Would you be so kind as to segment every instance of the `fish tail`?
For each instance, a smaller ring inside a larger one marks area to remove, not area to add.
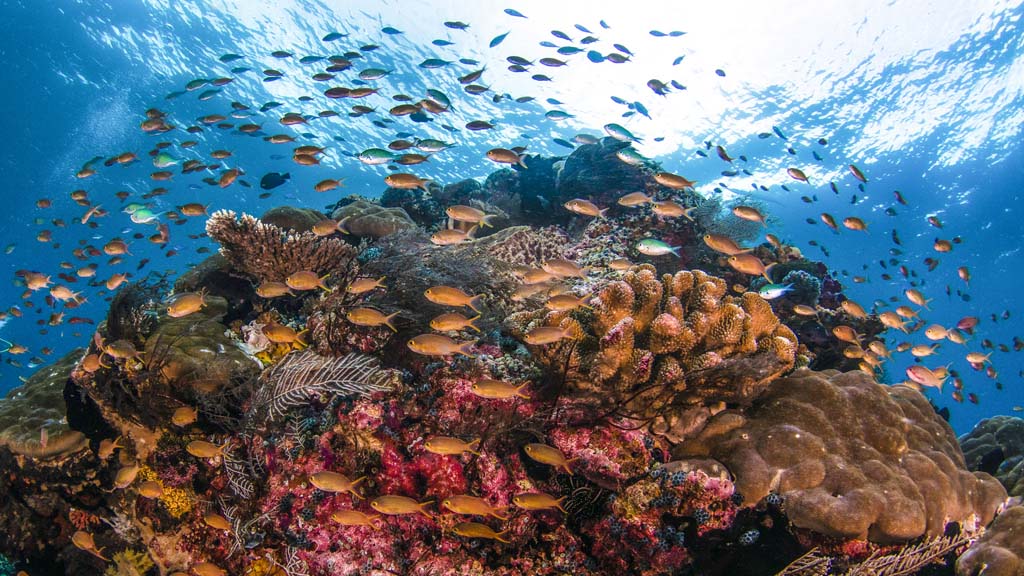
[[[474,322],[480,318],[482,317],[479,313],[478,315],[468,320],[466,326],[473,329],[474,330],[479,333],[482,331],[476,326],[475,326]]]
[[[470,357],[476,357],[470,350],[476,345],[477,341],[475,340],[473,341],[465,342],[457,347],[456,352],[457,354],[461,354]]]
[[[470,452],[479,456],[480,455],[478,449],[481,442],[481,438],[476,438],[467,444]]]
[[[482,226],[489,227],[493,227],[491,220],[497,217],[499,215],[494,214],[490,215],[486,215],[481,219],[480,224]]]
[[[473,239],[475,238],[476,231],[479,229],[480,225],[475,225],[469,229],[466,234],[466,238]]]
[[[366,480],[367,476],[366,477],[365,475],[358,478],[351,482],[351,484],[353,488],[360,483],[365,480]]]
[[[508,533],[508,529],[507,529],[500,532],[496,533],[494,539],[501,542],[509,544],[512,543],[507,539],[503,536]]]
[[[493,516],[497,519],[503,521],[507,521],[509,517],[506,513],[504,516],[499,514],[498,510],[492,512],[492,516]],[[502,508],[500,511],[504,513],[506,509]]]
[[[351,235],[351,233],[346,227],[346,222],[351,219],[351,216],[346,216],[339,221],[336,227],[338,231],[342,233]]]
[[[385,288],[387,287],[383,284],[383,282],[386,278],[386,274],[385,276],[381,276],[376,282],[379,288]]]
[[[770,275],[770,272],[777,263],[772,263],[764,267],[764,271],[762,275],[767,279],[769,283],[774,283],[774,282]]]
[[[392,331],[397,332],[397,330],[393,324],[392,325],[392,320],[400,315],[400,312],[396,312],[392,314],[387,316],[386,317],[384,323],[387,327],[391,329]]]
[[[562,503],[562,502],[568,497],[564,496],[562,497],[557,499],[556,502],[555,507],[561,511],[566,514],[568,514],[568,512],[563,508]]]
[[[604,208],[606,209],[599,210],[598,213],[598,218],[605,219],[607,218],[606,214],[610,208]]]
[[[482,302],[483,295],[477,295],[470,299],[467,305],[469,307],[478,314],[480,313],[479,307]]]
[[[515,393],[516,396],[523,399],[530,399],[530,395],[522,391],[531,383],[527,382],[516,388]]]
[[[680,252],[681,246],[676,246],[674,247],[669,247],[670,252],[679,258],[683,258]]]
[[[528,168],[525,162],[525,155],[519,155],[518,158],[517,164],[521,166],[523,167],[521,168],[527,169]]]

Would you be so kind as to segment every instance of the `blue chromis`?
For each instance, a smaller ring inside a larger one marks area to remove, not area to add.
[[[792,284],[776,284],[767,284],[763,286],[758,290],[758,294],[765,300],[771,300],[782,296],[792,291]]]
[[[673,247],[660,240],[652,238],[647,238],[640,241],[637,246],[637,250],[646,255],[651,256],[659,256],[669,254],[673,254],[678,257],[680,256],[678,251],[680,247]]]

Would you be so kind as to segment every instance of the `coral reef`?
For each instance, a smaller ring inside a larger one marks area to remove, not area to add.
[[[334,210],[331,217],[338,222],[343,222],[344,229],[355,236],[373,238],[379,238],[401,231],[415,228],[416,224],[401,207],[388,208],[364,199],[358,199]]]
[[[1024,506],[1014,506],[1000,514],[979,539],[956,561],[956,576],[1024,576]]]
[[[76,349],[52,365],[41,369],[34,374],[22,385],[11,390],[4,399],[0,400],[0,446],[20,455],[42,459],[63,457],[85,448],[87,440],[82,433],[69,427],[66,418],[66,409],[63,393],[67,379],[83,353],[83,349]]]
[[[795,526],[829,536],[847,539],[866,539],[880,543],[899,543],[923,536],[942,535],[948,521],[970,522],[974,517],[987,524],[1007,494],[988,474],[969,472],[949,425],[937,415],[924,396],[909,387],[883,387],[861,372],[816,372],[802,368],[789,377],[777,379],[754,405],[742,413],[730,409],[713,416],[699,435],[676,447],[674,456],[709,457],[722,461],[735,477],[738,489],[751,501],[775,495],[782,498],[786,515]]]
[[[206,229],[209,236],[221,244],[221,253],[231,264],[233,271],[243,274],[259,282],[282,281],[297,271],[310,271],[320,276],[330,275],[343,276],[354,266],[356,248],[337,238],[321,238],[310,232],[288,232],[283,228],[243,213],[239,219],[233,211],[218,211],[208,218]]]
[[[593,313],[529,312],[511,316],[512,329],[522,335],[539,326],[561,327],[573,334],[569,343],[537,351],[551,370],[571,366],[564,379],[571,389],[594,398],[599,404],[616,406],[614,413],[653,422],[657,428],[668,433],[676,423],[676,415],[688,406],[721,402],[748,404],[776,377],[793,367],[797,342],[791,331],[777,320],[769,304],[754,293],[747,293],[739,298],[728,296],[725,282],[700,271],[684,271],[658,278],[652,266],[645,265],[632,268],[623,277],[604,286],[592,303]]]
[[[996,416],[981,421],[967,434],[961,436],[959,440],[969,469],[987,472],[998,478],[1011,496],[1024,497],[1024,419],[1007,416]]]

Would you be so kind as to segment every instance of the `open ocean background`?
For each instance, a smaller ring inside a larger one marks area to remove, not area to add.
[[[911,285],[891,267],[879,266],[891,257],[893,228],[902,239],[900,261],[913,271],[932,304],[921,316],[950,328],[964,315],[982,318],[966,348],[946,341],[926,365],[953,365],[979,404],[954,402],[951,387],[927,392],[939,407],[949,407],[956,432],[964,433],[980,419],[1024,405],[1024,353],[1012,351],[1012,338],[1024,335],[1024,311],[1019,304],[1024,275],[1024,5],[1016,2],[915,1],[830,3],[827,11],[812,2],[741,2],[718,8],[713,3],[639,2],[274,1],[1,0],[0,54],[6,82],[0,93],[0,199],[2,311],[16,305],[25,313],[0,324],[0,337],[30,348],[23,356],[1,355],[0,391],[7,391],[32,372],[28,361],[49,346],[54,359],[91,338],[91,325],[45,326],[52,311],[40,291],[24,301],[14,272],[28,268],[56,276],[65,261],[82,267],[70,254],[82,241],[99,246],[116,236],[152,235],[153,225],[132,224],[113,193],[128,189],[135,199],[152,187],[148,151],[156,141],[184,135],[146,135],[138,128],[146,109],[159,106],[181,124],[212,112],[227,113],[233,99],[257,107],[270,100],[287,104],[263,120],[275,123],[279,112],[299,109],[302,94],[318,99],[304,110],[343,109],[353,102],[326,100],[309,76],[322,64],[301,65],[300,56],[335,54],[376,43],[352,71],[372,66],[395,71],[379,84],[418,97],[429,87],[447,92],[454,102],[451,117],[420,125],[404,119],[384,128],[343,114],[293,131],[301,143],[328,147],[322,166],[303,168],[262,140],[211,129],[196,137],[206,149],[228,148],[254,187],[222,189],[178,176],[154,202],[157,213],[191,201],[256,214],[281,203],[322,208],[340,196],[310,192],[315,181],[345,176],[344,194],[380,195],[386,171],[346,155],[387,142],[404,129],[459,144],[416,170],[443,183],[484,176],[496,168],[483,154],[491,147],[529,143],[529,153],[569,154],[554,138],[569,140],[579,132],[601,135],[604,123],[619,122],[645,141],[637,149],[669,170],[700,182],[699,192],[730,197],[751,194],[769,210],[771,231],[833,269],[853,299],[866,306],[898,296]],[[202,217],[172,225],[170,247],[130,239],[132,255],[116,268],[99,259],[98,280],[115,272],[182,271],[206,257],[195,250],[212,242],[187,237],[203,232]],[[598,38],[564,67],[531,70],[551,76],[551,83],[505,71],[507,55],[560,57],[541,41],[568,44],[550,35],[556,28],[578,40],[589,33]],[[536,98],[524,104],[462,94],[457,77],[485,65],[493,92]],[[722,176],[729,164],[694,154],[709,140],[747,158],[751,175]],[[963,357],[985,339],[1011,348],[991,355],[997,378],[970,369]],[[143,161],[104,169],[86,181],[73,176],[87,160],[134,150]],[[96,230],[77,224],[84,211],[68,195],[80,187],[111,213]],[[81,280],[68,286],[88,297],[88,304],[67,313],[102,320],[107,291]],[[235,76],[236,80],[205,102],[194,91],[166,100],[192,79]],[[833,233],[818,221],[820,212],[864,218],[870,231]],[[260,200],[259,177],[270,171],[291,172],[292,181]],[[611,52],[616,42],[635,54],[629,63],[593,62],[586,51]],[[490,119],[498,128],[482,134],[444,129],[443,121],[460,127],[471,119]],[[888,382],[901,381],[911,356],[903,353],[886,365]],[[645,85],[653,77],[687,86],[660,97]],[[948,254],[931,249],[936,237],[964,239]],[[802,166],[811,184],[796,183],[784,173],[787,166]],[[869,179],[862,191],[846,169],[853,162]],[[902,340],[926,344],[923,330],[907,338],[890,334],[890,349]],[[280,81],[263,82],[261,71],[271,67],[285,72]],[[452,62],[439,70],[419,67],[427,57]],[[385,110],[394,104],[380,96],[361,102]],[[443,27],[446,19],[471,23],[466,32]],[[972,270],[969,288],[956,275],[961,264]],[[555,122],[544,115],[556,109],[573,115]],[[349,36],[333,42],[320,40],[332,30]],[[757,138],[776,127],[788,138]],[[217,60],[225,52],[245,58],[227,64]],[[286,49],[296,56],[282,61],[269,53]],[[52,229],[52,242],[37,242],[38,232]],[[493,37],[510,32],[498,48],[488,47]],[[927,256],[941,260],[931,273],[923,262]],[[46,211],[35,206],[42,196],[54,202]],[[910,206],[896,204],[893,191],[901,191]],[[928,225],[927,216],[941,218],[943,230]],[[813,240],[830,251],[827,257],[808,242]],[[238,65],[252,71],[231,74]]]

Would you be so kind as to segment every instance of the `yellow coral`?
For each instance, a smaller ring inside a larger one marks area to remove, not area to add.
[[[276,563],[266,557],[262,557],[247,565],[244,576],[286,576],[286,572]]]
[[[117,553],[112,558],[112,564],[108,567],[104,573],[105,576],[143,576],[155,565],[146,553],[128,549]]]
[[[177,487],[170,487],[164,484],[159,478],[154,470],[144,465],[140,468],[138,476],[141,481],[156,481],[161,485],[162,493],[158,500],[165,508],[171,517],[176,519],[180,518],[193,510],[194,499],[189,491],[185,489]]]

